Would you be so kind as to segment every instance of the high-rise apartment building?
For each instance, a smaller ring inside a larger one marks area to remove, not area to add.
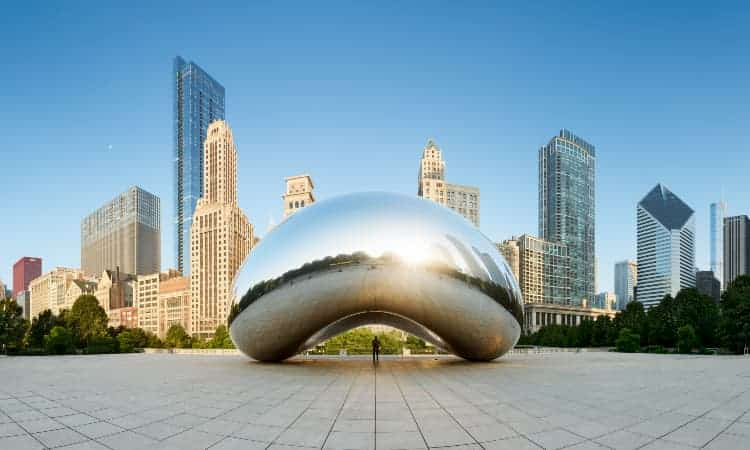
[[[637,281],[636,300],[648,308],[658,305],[665,295],[676,295],[681,289],[695,286],[695,240],[694,211],[673,193],[661,184],[657,184],[637,205]]]
[[[175,209],[174,214],[176,267],[182,274],[190,273],[190,233],[191,223],[198,200],[203,195],[204,181],[204,160],[203,149],[209,124],[225,118],[225,88],[193,62],[187,62],[179,56],[174,59],[173,70],[173,84],[174,157]]]
[[[13,265],[13,296],[17,297],[20,292],[28,290],[29,284],[32,280],[42,275],[42,259],[34,257],[22,257]]]
[[[160,201],[158,197],[135,185],[104,205],[82,220],[81,225],[81,268],[88,276],[98,276],[106,270],[118,270],[131,274],[140,274],[158,272],[161,264]]]
[[[480,224],[480,192],[479,188],[469,186],[447,183],[445,179],[445,163],[442,158],[442,153],[440,149],[432,140],[428,140],[427,144],[424,149],[420,165],[418,181],[418,196],[429,199],[447,207],[460,214],[472,222],[478,228]]]
[[[285,194],[283,195],[284,211],[284,216],[287,217],[295,212],[299,209],[309,205],[315,202],[315,198],[313,194],[314,185],[310,175],[304,174],[285,178],[286,186]]]
[[[6,285],[0,279],[0,300],[4,300],[8,297],[6,291]]]
[[[30,312],[29,317],[33,318],[45,310],[49,309],[55,314],[59,314],[60,310],[65,308],[67,300],[66,295],[68,287],[74,280],[80,280],[85,278],[82,270],[62,267],[58,267],[32,280],[29,285],[30,299]]]
[[[218,325],[226,323],[233,299],[232,286],[238,270],[250,251],[253,241],[253,228],[245,214],[239,209],[237,201],[237,153],[230,127],[223,121],[216,121],[209,126],[204,148],[204,187],[203,196],[198,202],[191,227],[191,267],[190,282],[192,309],[191,321],[193,334],[203,337],[211,336]]]
[[[723,285],[724,289],[740,275],[746,275],[750,274],[750,218],[744,215],[725,217],[723,228]]]
[[[539,229],[540,237],[548,241],[566,244],[570,262],[571,300],[575,305],[582,305],[585,299],[590,305],[595,293],[595,167],[596,155],[594,145],[564,129],[539,150]]]
[[[522,292],[524,303],[539,303],[565,305],[571,305],[569,270],[569,258],[566,246],[560,243],[551,242],[529,235],[525,234],[500,243],[500,248],[504,255],[510,255],[512,260],[513,254],[518,254],[517,272],[515,274]],[[510,263],[512,270],[514,265]]]
[[[722,201],[710,204],[709,225],[710,253],[710,269],[721,284],[723,277],[723,237],[724,219],[727,207],[726,202]]]
[[[617,301],[617,310],[623,310],[626,308],[627,304],[634,300],[634,291],[637,280],[637,266],[636,261],[628,260],[616,262],[614,270],[614,291]]]

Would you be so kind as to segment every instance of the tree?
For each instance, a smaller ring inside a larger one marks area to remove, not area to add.
[[[616,350],[620,352],[634,353],[640,350],[640,336],[637,334],[632,332],[629,328],[625,327],[620,330],[618,337],[616,341]]]
[[[694,288],[688,288],[680,291],[675,298],[675,324],[678,329],[685,325],[689,325],[694,329],[697,340],[697,345],[703,346],[707,346],[715,344],[715,338],[716,330],[719,319],[719,312],[718,307],[714,301],[709,297],[701,294]]]
[[[592,334],[592,345],[596,347],[612,345],[611,344],[614,339],[614,336],[610,336],[611,320],[608,316],[601,315],[595,319]]]
[[[676,342],[675,300],[670,295],[666,295],[657,306],[651,308],[647,314],[648,330],[648,345],[660,345],[666,347],[674,347]]]
[[[131,329],[126,329],[118,334],[116,338],[119,344],[120,352],[129,353],[134,351],[138,348],[143,348],[147,346],[149,337],[143,329],[139,328],[135,328]]]
[[[73,353],[74,351],[73,340],[71,332],[66,328],[58,325],[53,327],[45,338],[45,347],[48,353],[56,355]]]
[[[24,336],[28,327],[28,322],[23,318],[22,309],[13,299],[0,300],[0,345],[5,353],[9,350],[19,350],[23,345]]]
[[[78,348],[85,348],[92,337],[102,337],[107,335],[107,330],[108,318],[106,312],[100,305],[96,297],[92,295],[81,295],[74,303],[70,311],[67,315],[68,326],[73,334],[74,345]]]
[[[40,349],[45,348],[45,336],[47,336],[55,326],[60,326],[65,327],[65,324],[62,318],[53,314],[48,308],[38,315],[39,316],[34,317],[29,327],[25,338],[27,347],[34,349]]]
[[[746,275],[741,275],[731,282],[722,295],[721,304],[721,315],[718,327],[718,336],[723,346],[737,353],[742,353],[745,346],[750,344],[750,276]]]
[[[182,325],[178,324],[173,324],[168,330],[166,335],[165,342],[166,346],[170,348],[191,348],[191,341],[190,337],[187,333]]]
[[[219,325],[215,331],[213,338],[208,342],[208,348],[221,349],[231,349],[235,348],[228,331],[226,326],[222,324],[223,325]]]
[[[698,338],[694,329],[691,325],[682,325],[677,331],[677,345],[679,353],[691,353],[693,349],[697,346],[698,342]]]

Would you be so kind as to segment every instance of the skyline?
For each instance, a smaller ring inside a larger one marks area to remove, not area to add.
[[[482,230],[494,243],[525,233],[537,236],[537,151],[563,127],[597,146],[597,252],[600,291],[612,291],[614,262],[635,258],[636,203],[656,182],[665,184],[696,211],[696,265],[705,270],[709,263],[709,204],[720,200],[723,186],[730,216],[750,213],[745,183],[748,160],[748,64],[743,57],[748,37],[741,33],[747,10],[698,8],[656,9],[650,18],[609,6],[613,19],[602,25],[603,6],[597,14],[568,7],[555,18],[542,15],[543,5],[531,5],[513,15],[497,7],[423,9],[408,4],[399,15],[384,6],[343,5],[334,11],[300,6],[298,16],[282,9],[248,8],[193,9],[192,13],[227,19],[229,25],[208,35],[193,30],[165,39],[175,29],[168,6],[149,7],[153,22],[141,23],[128,9],[79,5],[57,13],[11,8],[6,20],[0,19],[9,69],[0,73],[0,86],[4,172],[0,234],[6,237],[0,256],[0,279],[10,284],[12,264],[22,256],[41,256],[45,273],[55,266],[80,267],[80,220],[111,198],[135,184],[157,195],[162,200],[162,270],[174,259],[171,213],[173,202],[170,66],[175,55],[194,61],[226,87],[227,121],[236,133],[240,204],[262,237],[272,217],[276,224],[283,218],[284,177],[307,172],[316,180],[316,195],[321,201],[346,192],[380,190],[414,194],[421,153],[428,138],[435,138],[446,162],[446,178],[479,187],[482,193]],[[49,23],[72,24],[84,8],[91,19],[59,37]],[[623,38],[638,22],[640,36],[654,45],[642,47]],[[569,32],[565,21],[574,18],[585,25]],[[240,24],[249,18],[257,21],[248,32]],[[37,33],[35,40],[19,41],[27,33]],[[48,74],[39,63],[56,67]]]

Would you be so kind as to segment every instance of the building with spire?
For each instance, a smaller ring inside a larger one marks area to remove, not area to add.
[[[172,75],[173,79],[173,103],[174,187],[174,214],[173,218],[175,234],[175,267],[183,274],[190,273],[190,233],[191,223],[198,200],[203,194],[204,158],[203,151],[207,127],[216,120],[223,120],[225,116],[225,88],[194,62],[188,62],[179,56],[174,59]],[[158,268],[152,272],[159,272]]]
[[[722,201],[710,204],[709,224],[710,254],[710,259],[709,263],[710,269],[721,284],[723,280],[723,234],[724,218],[726,214],[727,207],[726,202]]]
[[[675,295],[682,289],[695,286],[695,237],[694,210],[662,184],[658,184],[637,204],[637,277],[636,300],[648,308],[658,305],[665,295]]]
[[[460,214],[473,223],[477,228],[480,224],[480,189],[475,187],[449,183],[445,181],[445,163],[442,158],[442,151],[433,140],[428,140],[422,154],[418,178],[418,196],[429,199],[447,207]]]
[[[191,322],[193,336],[210,337],[218,325],[225,324],[233,301],[232,285],[237,272],[249,253],[253,242],[253,228],[245,214],[238,208],[237,191],[237,153],[231,129],[225,121],[217,120],[209,125],[204,150],[203,197],[198,201],[190,231],[191,238],[190,253],[190,296],[192,305]]]

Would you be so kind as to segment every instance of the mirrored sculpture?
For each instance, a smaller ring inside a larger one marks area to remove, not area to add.
[[[425,199],[389,193],[373,192],[347,195],[316,203],[293,214],[275,228],[254,248],[241,269],[234,283],[234,302],[229,319],[231,336],[238,349],[252,358],[263,361],[279,361],[290,357],[354,327],[369,324],[389,325],[417,336],[444,350],[469,360],[493,360],[511,349],[520,336],[523,310],[520,289],[509,267],[492,242],[463,217],[444,207]]]

